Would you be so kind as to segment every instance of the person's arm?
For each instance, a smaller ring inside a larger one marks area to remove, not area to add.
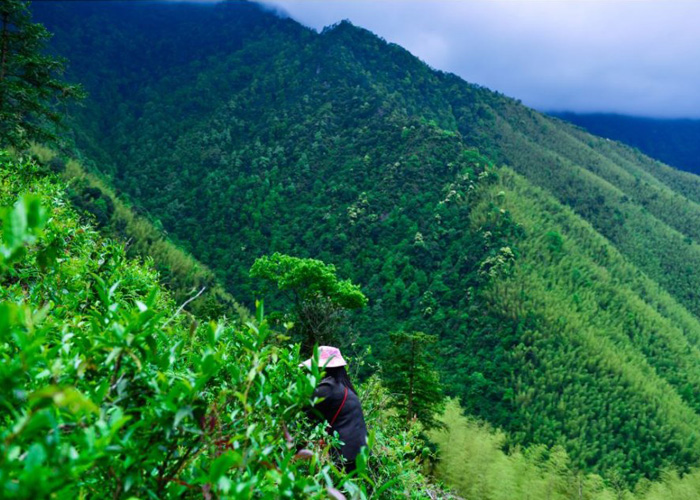
[[[316,388],[313,393],[314,398],[320,398],[324,399],[328,397],[332,392],[332,384],[327,381],[322,381]]]
[[[332,392],[332,385],[328,382],[322,381],[315,389],[311,399],[315,401],[314,405],[306,407],[305,410],[306,415],[311,419],[324,420],[325,417],[320,407],[326,399]]]

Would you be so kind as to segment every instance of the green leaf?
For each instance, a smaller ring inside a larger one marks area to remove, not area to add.
[[[188,417],[192,417],[192,407],[187,406],[179,409],[176,413],[173,424],[173,428],[176,428],[184,418]]]
[[[217,483],[222,476],[231,468],[241,463],[241,455],[239,452],[232,450],[227,450],[214,460],[210,468],[209,479],[212,483]]]
[[[0,334],[5,335],[12,331],[19,323],[18,307],[16,305],[6,302],[2,302],[0,305]]]
[[[25,468],[30,471],[42,465],[46,461],[47,455],[46,451],[43,446],[37,443],[33,443],[29,448],[25,457],[24,462]]]
[[[398,482],[398,481],[402,478],[398,476],[386,482],[373,493],[378,497],[380,497],[382,493]]]
[[[73,387],[68,387],[48,386],[34,392],[30,395],[29,400],[41,404],[50,400],[58,407],[66,410],[74,414],[91,413],[99,413],[99,409],[94,403]]]
[[[23,199],[25,206],[27,220],[27,224],[30,229],[35,231],[43,228],[48,218],[48,212],[42,204],[41,199],[37,196],[25,196]]]
[[[23,243],[27,235],[27,220],[26,207],[24,201],[20,199],[12,209],[7,212],[3,221],[3,238],[8,249],[12,250]]]

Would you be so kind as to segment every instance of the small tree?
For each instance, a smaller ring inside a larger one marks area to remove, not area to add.
[[[399,331],[390,334],[393,349],[389,354],[384,374],[385,385],[389,390],[401,417],[405,419],[407,423],[414,417],[421,421],[427,428],[435,427],[438,423],[435,417],[443,408],[444,399],[437,371],[433,369],[431,361],[430,350],[437,340],[436,336],[426,334],[422,332],[410,332]]]
[[[298,333],[302,340],[302,347],[309,353],[314,344],[335,344],[338,340],[337,336],[339,327],[346,311],[361,308],[367,305],[368,300],[359,287],[348,280],[338,280],[335,267],[319,260],[293,257],[276,253],[271,256],[265,256],[257,259],[251,268],[249,275],[265,279],[276,284],[279,290],[286,293],[293,305],[293,320],[295,324],[292,330]]]
[[[50,33],[40,24],[31,23],[31,17],[27,2],[20,0],[1,0],[0,5],[0,146],[26,147],[30,141],[42,142],[56,139],[55,128],[61,121],[61,114],[56,111],[56,107],[69,99],[82,97],[83,93],[80,86],[67,84],[58,78],[64,71],[64,60],[53,57],[42,53],[46,42],[50,37]]]

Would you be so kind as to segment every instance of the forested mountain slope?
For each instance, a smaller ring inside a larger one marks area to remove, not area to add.
[[[646,154],[677,168],[697,174],[700,173],[700,120],[694,119],[666,119],[620,115],[619,114],[558,112],[551,115],[581,127],[593,134],[619,141],[637,148]]]
[[[323,259],[360,284],[370,299],[368,313],[356,318],[354,332],[360,345],[372,345],[377,359],[386,351],[388,331],[418,328],[440,335],[440,366],[448,393],[458,395],[467,410],[509,431],[511,443],[564,444],[577,467],[633,481],[658,475],[664,466],[684,468],[700,463],[700,446],[695,431],[700,424],[700,294],[700,190],[697,181],[632,151],[535,112],[510,99],[430,68],[405,51],[345,22],[319,34],[247,2],[218,5],[99,3],[37,3],[34,14],[55,34],[54,49],[72,60],[70,76],[82,82],[92,97],[71,112],[75,144],[86,160],[110,177],[116,188],[160,221],[168,233],[216,272],[237,300],[250,303],[259,287],[247,275],[254,258],[277,251]]]

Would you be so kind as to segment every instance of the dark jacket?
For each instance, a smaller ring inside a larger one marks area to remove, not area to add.
[[[332,431],[337,431],[342,442],[341,453],[345,460],[354,464],[355,459],[359,452],[361,447],[366,445],[367,431],[359,399],[353,391],[348,388],[346,401],[332,426]],[[317,403],[314,408],[322,415],[326,422],[330,423],[343,402],[346,387],[331,377],[326,377],[320,382],[313,395],[324,400]]]

